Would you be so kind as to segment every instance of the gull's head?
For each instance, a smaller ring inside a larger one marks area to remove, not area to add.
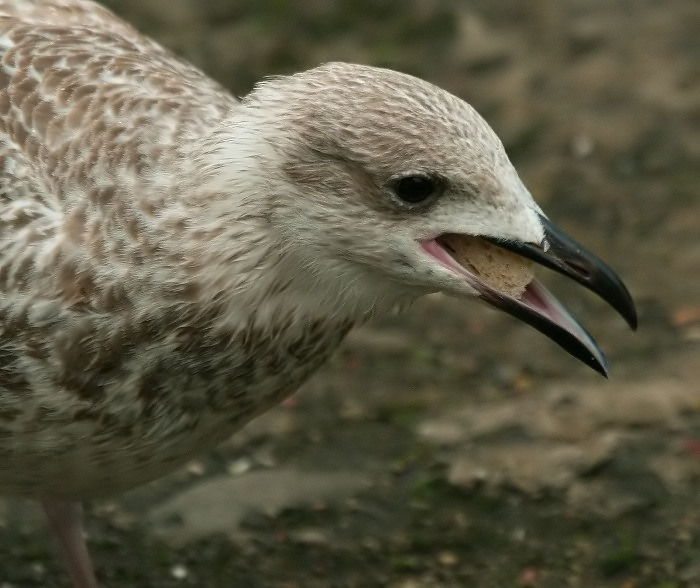
[[[608,267],[554,228],[548,221],[519,178],[496,134],[471,106],[451,94],[417,78],[389,70],[351,64],[331,63],[296,75],[266,80],[244,99],[232,130],[238,154],[232,155],[231,182],[240,181],[242,167],[255,177],[255,192],[263,197],[278,249],[298,260],[297,266],[336,288],[328,288],[346,301],[348,291],[361,304],[396,302],[439,290],[453,295],[479,297],[535,326],[595,369],[606,372],[605,360],[592,338],[532,276],[533,261],[555,268],[599,293],[634,324],[634,308],[625,287]]]

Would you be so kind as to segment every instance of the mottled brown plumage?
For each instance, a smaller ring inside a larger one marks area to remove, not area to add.
[[[165,473],[197,451],[225,438],[243,423],[295,389],[305,376],[334,348],[353,322],[344,317],[327,325],[322,314],[301,320],[287,313],[268,326],[256,324],[254,307],[233,325],[219,325],[226,294],[208,283],[205,249],[219,227],[193,224],[196,217],[179,198],[215,199],[222,195],[201,191],[201,177],[192,160],[193,144],[205,130],[215,128],[238,104],[214,83],[90,2],[38,2],[0,2],[1,57],[0,140],[3,173],[0,207],[0,322],[3,330],[0,340],[0,489],[6,492],[61,497],[92,496],[127,488]],[[247,248],[260,248],[257,255],[267,254],[261,234],[247,242],[246,228],[233,229],[227,255],[245,255]],[[239,267],[240,282],[259,280],[255,267]]]
[[[483,255],[476,274],[467,260],[449,253],[499,246],[550,265],[601,293],[633,323],[634,313],[627,291],[607,267],[553,229],[523,186],[493,131],[467,103],[425,82],[393,71],[349,64],[329,64],[293,76],[267,80],[240,102],[203,75],[89,0],[0,0],[0,492],[40,498],[62,542],[76,586],[95,586],[73,501],[129,488],[158,477],[231,435],[250,419],[290,394],[332,353],[352,326],[431,291],[480,297],[529,322],[603,373],[605,359],[587,334],[536,281],[529,282],[529,262],[512,255]],[[469,234],[469,249],[454,244]],[[478,274],[499,277],[487,284]],[[499,283],[518,286],[499,292]]]

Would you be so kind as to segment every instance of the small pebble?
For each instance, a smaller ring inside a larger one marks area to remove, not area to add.
[[[176,564],[171,569],[171,576],[175,579],[180,581],[186,579],[189,575],[189,571],[185,565],[181,564]]]

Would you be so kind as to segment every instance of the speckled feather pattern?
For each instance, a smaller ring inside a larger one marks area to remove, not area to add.
[[[363,66],[333,63],[295,76],[268,80],[240,103],[212,81],[94,3],[84,0],[0,0],[0,492],[77,499],[116,492],[156,478],[220,441],[296,389],[328,357],[353,325],[435,289],[431,268],[418,280],[413,254],[416,234],[463,231],[466,217],[474,230],[535,241],[542,237],[535,207],[489,127],[465,102],[410,76]],[[453,190],[424,214],[418,215],[393,202],[385,187],[392,173],[428,169],[453,178]]]
[[[238,105],[213,82],[92,3],[73,0],[31,2],[0,2],[0,286],[0,490],[28,495],[85,496],[117,491],[153,478],[228,435],[253,416],[293,390],[339,341],[351,324],[343,320],[327,333],[313,320],[287,338],[283,336],[294,321],[288,315],[267,330],[256,325],[252,315],[232,328],[215,329],[218,313],[215,301],[198,301],[200,253],[183,246],[186,212],[176,203],[180,192],[196,189],[185,149]],[[200,241],[207,240],[207,227],[201,227]]]

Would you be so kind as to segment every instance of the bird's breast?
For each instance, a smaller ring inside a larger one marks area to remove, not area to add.
[[[26,324],[15,324],[11,341],[3,340],[0,352],[0,476],[0,489],[8,493],[73,497],[101,495],[127,489],[165,474],[197,453],[227,438],[245,423],[292,393],[335,349],[352,325],[348,322],[317,319],[262,325],[252,320],[236,329],[217,329],[215,323],[177,322],[172,318],[135,324],[126,318],[112,317],[112,325],[86,319],[70,328],[55,326],[51,333],[37,331]]]

